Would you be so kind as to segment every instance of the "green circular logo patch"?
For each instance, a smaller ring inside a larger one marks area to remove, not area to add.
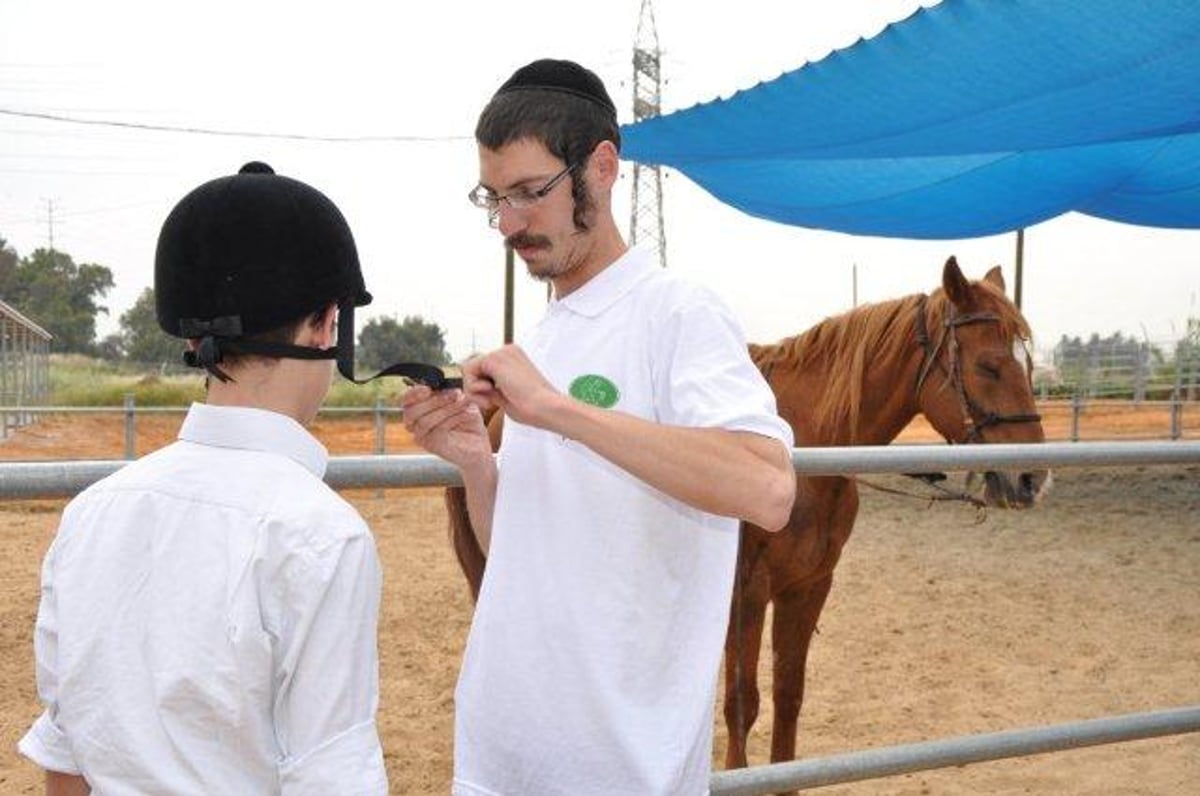
[[[578,377],[572,382],[569,388],[570,395],[582,402],[602,408],[610,408],[616,404],[619,399],[619,390],[610,380],[602,376],[593,374],[587,374]]]

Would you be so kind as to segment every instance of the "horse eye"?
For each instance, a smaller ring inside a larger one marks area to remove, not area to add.
[[[976,364],[977,370],[984,375],[992,379],[997,380],[1001,379],[1001,372],[999,367],[988,363],[980,362]]]

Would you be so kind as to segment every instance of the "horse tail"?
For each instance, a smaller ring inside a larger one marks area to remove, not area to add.
[[[462,487],[447,487],[444,498],[449,518],[450,540],[460,567],[468,583],[473,601],[477,601],[486,561],[486,557],[481,548],[470,520],[466,500],[466,490]]]

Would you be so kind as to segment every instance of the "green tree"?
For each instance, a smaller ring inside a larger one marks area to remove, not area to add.
[[[116,362],[125,358],[123,336],[119,333],[110,333],[100,340],[95,347],[97,357],[110,362]]]
[[[158,366],[180,364],[185,345],[183,341],[168,335],[159,328],[156,316],[154,290],[148,287],[144,289],[133,306],[119,317],[121,349],[125,358],[132,362],[154,365]]]
[[[6,239],[0,236],[0,292],[4,292],[4,286],[8,284],[12,274],[16,271],[19,263],[19,258],[16,251],[10,247]],[[6,295],[0,295],[0,299],[6,299]]]
[[[96,315],[109,310],[97,302],[113,287],[113,274],[107,267],[91,263],[76,264],[68,253],[42,248],[12,264],[11,257],[0,255],[0,297],[52,334],[51,351],[95,353]]]
[[[407,316],[400,322],[392,315],[369,320],[360,333],[357,345],[357,358],[365,367],[377,370],[397,362],[412,361],[438,365],[448,364],[452,361],[446,350],[444,332],[436,323],[429,323],[419,316]]]

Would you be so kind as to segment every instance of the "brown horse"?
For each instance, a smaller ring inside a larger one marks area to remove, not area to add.
[[[921,413],[950,442],[1041,442],[1044,436],[1034,404],[1029,363],[1016,357],[1017,346],[1030,337],[1028,325],[1006,295],[998,266],[979,281],[967,281],[953,257],[945,263],[941,290],[862,307],[825,321],[802,334],[771,345],[750,345],[750,353],[775,393],[780,415],[792,426],[798,447],[888,444]],[[746,766],[745,740],[758,714],[759,696],[756,674],[767,603],[774,602],[773,645],[774,649],[772,763],[793,759],[809,644],[832,583],[833,572],[859,509],[855,478],[799,476],[796,502],[788,525],[774,534],[744,523],[726,647],[725,719],[728,729],[726,768]],[[450,488],[446,495],[454,549],[475,598],[486,562],[469,524],[462,488]],[[989,505],[1020,507],[1033,505],[1048,480],[1047,472],[987,473],[983,479]],[[499,444],[500,417],[489,424],[494,449]]]
[[[945,263],[941,290],[862,307],[823,322],[801,334],[772,345],[750,345],[751,356],[767,378],[777,398],[779,412],[792,426],[798,447],[888,444],[920,413],[948,442],[1038,443],[1045,438],[1035,407],[1028,356],[1017,357],[1017,348],[1031,337],[1026,321],[1007,297],[999,267],[992,268],[981,281],[967,281],[953,256]],[[729,737],[725,763],[728,769],[747,765],[745,739],[758,714],[759,698],[756,676],[767,603],[774,603],[772,632],[774,717],[771,740],[771,762],[787,761],[795,756],[798,716],[803,699],[807,653],[843,547],[851,533],[858,509],[857,481],[852,477],[800,477],[797,482],[797,497],[788,526],[772,534],[744,522],[726,650],[725,719]],[[986,503],[993,506],[1026,507],[1033,505],[1048,482],[1047,471],[1019,473],[987,472],[984,478]]]

